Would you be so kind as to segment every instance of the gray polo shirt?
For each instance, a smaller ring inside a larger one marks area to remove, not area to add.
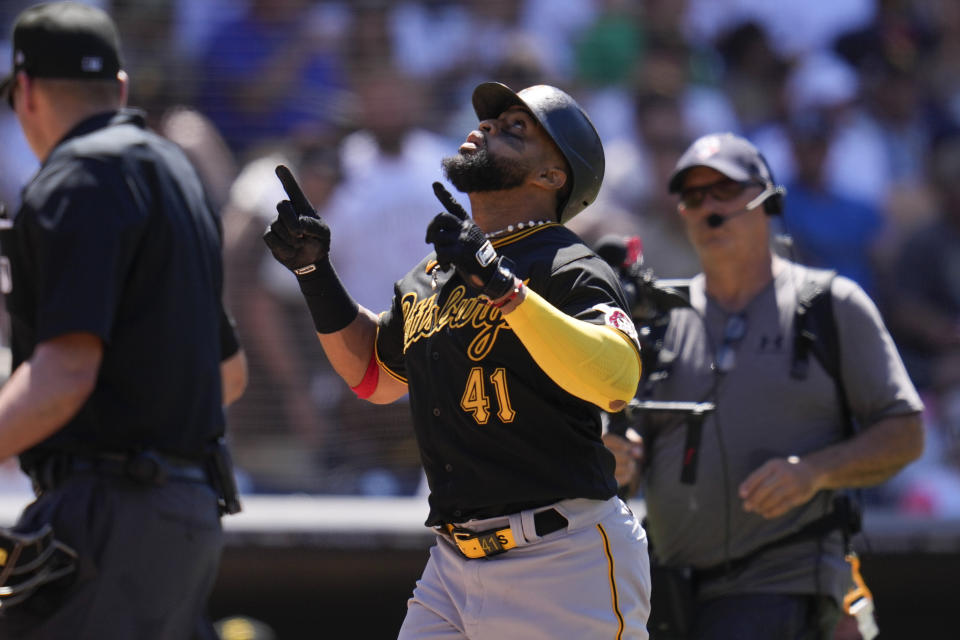
[[[704,421],[696,484],[680,484],[686,429],[681,418],[662,416],[649,418],[645,486],[649,529],[654,549],[661,563],[706,568],[746,555],[766,543],[788,535],[830,511],[832,494],[820,492],[811,502],[771,521],[744,511],[737,490],[740,483],[769,458],[808,454],[843,439],[844,427],[834,381],[812,356],[806,380],[790,377],[794,318],[798,293],[806,280],[807,268],[777,258],[774,280],[742,310],[745,331],[739,340],[723,339],[730,314],[705,295],[702,273],[691,282],[692,309],[675,309],[665,338],[663,356],[673,360],[668,379],[656,387],[654,400],[715,401],[717,410]],[[857,284],[842,276],[833,279],[834,311],[841,347],[841,369],[852,412],[859,424],[868,427],[882,418],[922,411],[922,404],[874,304]],[[766,551],[756,557],[738,574],[701,585],[702,598],[732,593],[826,593],[841,600],[851,573],[844,561],[841,536],[837,532],[823,541],[807,540]],[[726,372],[718,371],[718,351],[733,352],[725,358]]]

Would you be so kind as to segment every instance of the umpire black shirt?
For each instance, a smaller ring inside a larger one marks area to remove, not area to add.
[[[11,264],[12,288],[6,298],[11,319],[13,368],[30,358],[37,344],[71,332],[89,332],[103,339],[104,354],[95,389],[77,415],[52,437],[20,456],[24,468],[47,450],[120,451],[150,448],[185,457],[199,457],[205,443],[223,433],[224,419],[221,403],[220,344],[222,270],[219,224],[208,206],[201,181],[180,148],[146,129],[141,112],[125,110],[94,116],[80,123],[55,147],[25,190],[11,231],[3,232],[3,249]]]

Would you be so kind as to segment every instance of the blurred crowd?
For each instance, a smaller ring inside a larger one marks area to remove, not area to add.
[[[399,495],[420,492],[421,474],[405,403],[383,407],[358,401],[333,373],[317,343],[295,280],[270,257],[260,238],[283,192],[272,171],[279,162],[291,167],[332,230],[332,260],[354,298],[373,310],[388,307],[394,281],[426,253],[425,226],[438,209],[430,184],[441,177],[440,163],[476,124],[469,97],[478,81],[498,80],[516,89],[543,82],[563,87],[590,112],[606,147],[607,169],[599,200],[569,225],[591,243],[609,232],[642,237],[645,263],[660,278],[690,277],[698,268],[665,185],[678,156],[695,137],[711,131],[734,131],[751,139],[765,155],[787,194],[782,251],[801,262],[834,268],[859,282],[878,301],[927,408],[928,452],[882,491],[886,504],[912,514],[960,515],[960,4],[952,0],[303,0],[101,0],[119,24],[131,79],[131,104],[146,110],[154,128],[180,144],[195,162],[223,219],[228,299],[251,364],[250,384],[244,398],[229,410],[231,436],[246,491]],[[0,199],[13,209],[36,164],[9,110],[0,108]],[[6,0],[0,8],[0,33],[7,38],[16,13],[33,2]],[[9,68],[10,45],[0,45],[0,68]]]

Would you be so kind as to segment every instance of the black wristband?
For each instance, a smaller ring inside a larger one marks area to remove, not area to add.
[[[359,315],[359,306],[346,290],[327,257],[316,263],[313,271],[297,277],[299,285],[311,314],[317,332],[324,334],[334,333],[348,326]]]
[[[499,256],[494,264],[494,268],[488,280],[482,289],[481,293],[491,300],[496,300],[501,298],[512,292],[515,286],[515,276],[512,270],[513,262],[504,256]]]

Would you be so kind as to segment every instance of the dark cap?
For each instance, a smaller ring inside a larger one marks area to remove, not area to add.
[[[75,2],[55,2],[40,4],[27,8],[18,16],[13,29],[12,73],[0,83],[0,96],[9,100],[9,92],[17,73],[23,70],[29,77],[67,79],[114,79],[121,68],[120,44],[118,32],[111,18],[101,9]]]
[[[754,145],[745,139],[732,133],[707,134],[696,140],[681,156],[669,180],[668,187],[670,193],[680,192],[685,172],[696,166],[703,166],[711,168],[738,182],[756,182],[768,186],[774,184],[771,172],[764,158]]]

